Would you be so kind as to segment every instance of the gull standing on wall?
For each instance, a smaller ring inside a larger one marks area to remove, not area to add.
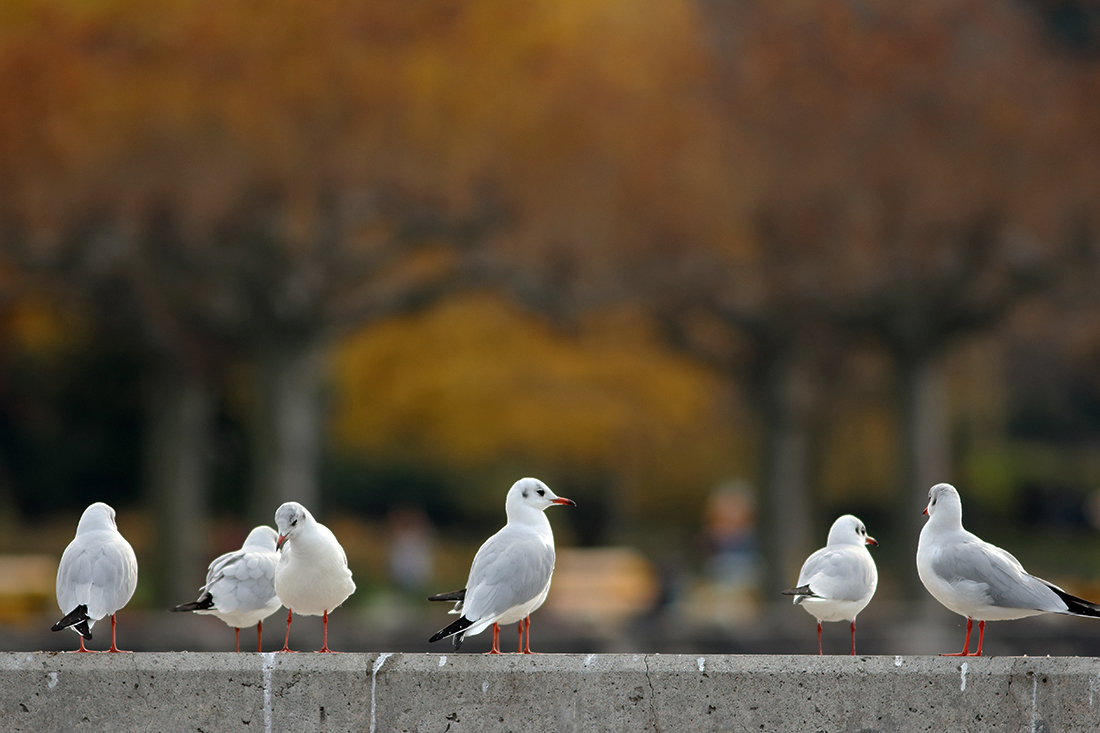
[[[519,627],[519,652],[531,653],[529,636],[530,614],[542,605],[548,593],[555,562],[554,535],[544,510],[553,505],[577,506],[574,501],[556,496],[540,479],[522,478],[511,487],[506,498],[506,525],[483,544],[475,555],[465,589],[430,597],[429,600],[456,601],[454,612],[461,613],[460,618],[431,637],[429,643],[453,636],[454,649],[458,650],[464,637],[477,634],[492,626],[491,654],[499,654],[499,628],[501,624],[517,623]]]
[[[257,652],[262,651],[262,621],[278,610],[281,605],[274,588],[275,571],[279,561],[277,550],[277,533],[269,526],[263,525],[255,528],[250,532],[240,549],[221,555],[209,564],[205,583],[197,600],[179,605],[170,610],[178,612],[193,611],[198,614],[213,615],[235,629],[236,651],[240,652],[239,641],[240,629],[257,625]]]
[[[924,512],[929,518],[920,534],[916,558],[919,577],[932,596],[950,610],[966,617],[967,625],[963,651],[942,656],[981,656],[984,637],[984,625],[987,620],[1012,620],[1045,613],[1100,617],[1100,605],[1077,597],[1048,582],[1026,572],[1020,562],[1008,552],[979,538],[963,528],[961,500],[957,490],[949,484],[940,483],[929,490],[929,502]],[[979,621],[979,638],[976,653],[969,653],[969,642],[974,618]]]
[[[797,587],[782,593],[795,596],[793,604],[801,604],[803,608],[817,619],[818,652],[822,655],[821,636],[821,623],[846,620],[851,622],[851,654],[855,655],[855,621],[857,616],[869,603],[877,588],[877,568],[866,545],[878,545],[877,541],[868,535],[864,523],[852,515],[846,514],[838,518],[833,524],[828,535],[826,546],[810,555],[802,566]]]
[[[320,652],[330,652],[327,643],[327,624],[329,612],[340,606],[356,589],[348,566],[346,554],[333,533],[324,525],[317,522],[306,508],[297,502],[286,502],[277,509],[275,519],[278,529],[277,548],[282,551],[274,578],[274,588],[280,602],[288,608],[286,640],[282,651],[289,652],[289,633],[293,612],[302,615],[323,615],[324,640]]]
[[[80,652],[88,652],[83,642],[92,638],[91,629],[95,622],[110,615],[112,638],[109,652],[119,652],[115,639],[116,612],[127,604],[137,587],[138,568],[136,557],[131,546],[117,530],[114,509],[105,503],[97,502],[88,506],[80,518],[74,538],[66,548],[60,561],[56,581],[56,594],[59,606],[65,616],[51,627],[54,632],[70,627],[80,635]]]

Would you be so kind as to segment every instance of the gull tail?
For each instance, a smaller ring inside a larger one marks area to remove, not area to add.
[[[1074,615],[1100,618],[1100,605],[1072,595],[1055,586],[1047,584],[1059,597],[1067,605],[1067,613]]]
[[[456,602],[465,601],[466,589],[462,589],[430,596],[426,600],[433,601]]]
[[[80,604],[67,614],[60,620],[51,627],[51,631],[59,631],[69,627],[73,627],[87,640],[93,639],[88,624],[90,618],[87,614],[87,604]]]
[[[796,588],[785,590],[780,594],[796,596],[793,603],[798,604],[806,597],[813,598],[820,597],[811,590],[809,584],[805,584]]]
[[[168,610],[178,612],[204,610],[210,609],[214,607],[214,603],[211,593],[206,593],[201,598],[196,601],[180,604]]]
[[[456,652],[459,649],[464,635],[464,630],[473,625],[473,622],[463,616],[435,634],[429,640],[429,644],[449,636],[454,636],[454,648]]]

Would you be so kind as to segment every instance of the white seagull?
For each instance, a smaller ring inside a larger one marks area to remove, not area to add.
[[[1007,551],[986,542],[963,528],[961,500],[956,488],[943,482],[929,490],[929,502],[924,512],[929,518],[920,534],[916,558],[919,577],[932,596],[950,610],[968,618],[963,652],[943,656],[969,656],[969,641],[974,618],[979,621],[979,641],[975,656],[981,656],[985,621],[1015,619],[1046,613],[1100,617],[1100,606],[1067,593],[1057,586],[1027,573],[1019,561]]]
[[[257,652],[262,651],[262,621],[278,610],[281,605],[274,588],[275,569],[280,559],[276,549],[277,533],[271,527],[262,525],[254,528],[248,535],[240,549],[221,555],[210,563],[205,583],[197,600],[179,605],[170,610],[178,612],[189,611],[217,617],[236,630],[236,651],[240,652],[239,633],[241,628],[257,625]]]
[[[119,652],[115,641],[116,612],[127,604],[136,589],[138,573],[137,561],[132,547],[117,530],[114,509],[102,502],[96,502],[87,507],[78,523],[75,537],[66,548],[60,561],[56,581],[56,595],[60,609],[66,615],[51,628],[55,631],[70,627],[80,635],[80,652],[87,652],[83,640],[92,638],[91,629],[95,622],[108,615],[111,619],[112,640],[109,652]]]
[[[327,643],[327,627],[328,613],[341,605],[357,589],[348,566],[346,554],[334,535],[326,526],[317,522],[306,508],[297,502],[286,502],[276,510],[275,519],[278,530],[277,547],[282,553],[275,571],[274,588],[280,602],[288,608],[286,640],[282,651],[291,651],[288,646],[290,625],[293,613],[323,616],[324,640],[320,652],[330,652]]]
[[[795,596],[794,601],[817,619],[818,654],[822,654],[821,639],[821,623],[847,620],[851,622],[851,655],[855,654],[855,618],[869,603],[876,590],[878,578],[877,568],[866,545],[878,545],[877,541],[868,535],[864,524],[853,515],[847,514],[838,518],[833,524],[828,535],[826,546],[810,555],[802,566],[797,587],[782,593]]]
[[[430,643],[453,635],[455,651],[459,648],[464,637],[477,634],[492,625],[492,654],[499,654],[499,628],[500,624],[519,623],[519,652],[531,654],[529,638],[530,614],[542,605],[548,593],[555,562],[555,550],[552,529],[543,511],[553,504],[575,506],[575,501],[556,496],[543,482],[533,478],[522,478],[511,487],[506,498],[507,524],[483,544],[475,555],[465,589],[430,597],[429,600],[457,601],[454,612],[461,613],[460,618],[431,637]],[[524,630],[528,635],[524,644]]]

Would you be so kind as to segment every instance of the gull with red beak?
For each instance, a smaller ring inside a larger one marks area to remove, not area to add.
[[[466,588],[430,597],[429,600],[457,602],[452,613],[460,613],[461,617],[431,637],[429,643],[453,636],[454,649],[458,650],[465,636],[477,634],[492,626],[491,654],[499,654],[499,625],[517,623],[519,628],[519,652],[531,653],[529,636],[530,614],[541,606],[548,594],[556,558],[552,528],[543,510],[553,505],[577,506],[574,501],[556,496],[540,479],[524,478],[512,485],[506,497],[506,525],[481,546],[473,561]]]
[[[279,507],[275,515],[278,534],[276,547],[282,552],[274,576],[274,588],[279,601],[288,608],[286,640],[282,651],[289,652],[289,632],[293,614],[323,616],[324,640],[320,652],[330,652],[327,643],[327,624],[329,612],[340,606],[356,589],[348,566],[346,554],[334,535],[326,526],[317,522],[306,508],[297,502],[287,502]]]
[[[833,524],[828,535],[826,546],[810,555],[802,566],[797,587],[782,593],[795,596],[794,601],[817,619],[818,652],[822,655],[821,638],[821,623],[846,620],[851,621],[851,655],[855,654],[855,618],[869,603],[877,588],[877,568],[866,545],[878,545],[877,541],[868,535],[864,524],[853,515],[847,514],[838,518]]]
[[[948,609],[967,618],[964,651],[943,656],[981,656],[984,637],[984,625],[987,620],[1010,620],[1047,613],[1095,617],[1100,617],[1100,605],[1074,596],[1047,581],[1027,573],[1019,561],[1007,551],[984,541],[963,528],[960,496],[953,486],[942,482],[929,490],[929,502],[924,512],[929,518],[920,534],[916,558],[919,577],[932,596]],[[977,652],[969,653],[969,642],[974,618],[980,622]]]

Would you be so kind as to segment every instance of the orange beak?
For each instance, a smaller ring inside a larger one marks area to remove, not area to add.
[[[928,512],[927,507],[923,510],[922,514],[926,516],[928,515]]]
[[[867,545],[878,546],[879,544],[873,537],[867,536],[865,542]]]
[[[552,503],[562,505],[575,507],[576,503],[572,500],[567,498],[559,497],[552,500]]]
[[[287,535],[279,535],[277,539],[277,550],[281,550],[281,549],[287,538]]]

